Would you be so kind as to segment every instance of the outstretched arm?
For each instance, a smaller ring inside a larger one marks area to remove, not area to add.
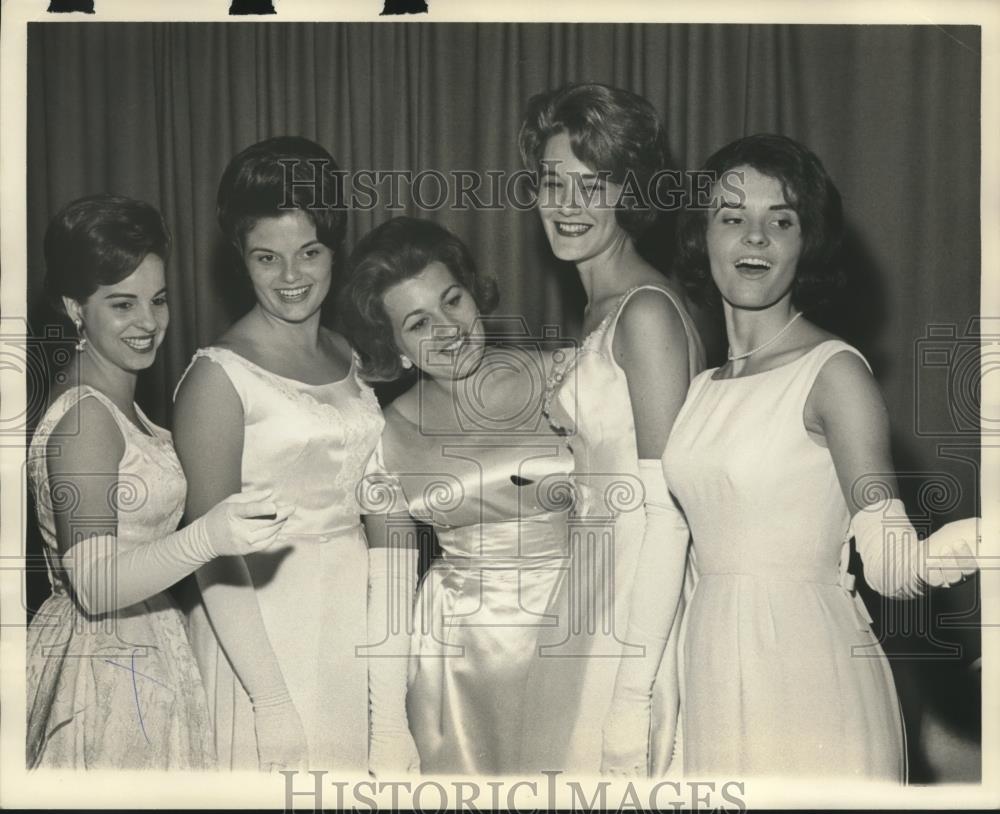
[[[306,736],[268,636],[246,563],[241,556],[218,558],[196,572],[206,612],[221,646],[253,704],[260,768],[299,768],[308,762]],[[176,398],[174,441],[188,481],[188,489],[185,518],[192,522],[218,501],[241,490],[244,415],[241,400],[221,367],[205,358],[197,360],[181,385]]]
[[[950,523],[921,541],[907,519],[905,507],[898,498],[898,488],[890,453],[890,433],[888,411],[876,382],[860,358],[851,352],[835,354],[820,371],[806,404],[804,419],[807,428],[820,432],[828,445],[851,516],[851,529],[864,565],[866,582],[881,594],[897,598],[912,598],[922,593],[928,585],[947,585],[976,570],[975,555],[978,522],[971,518]]]

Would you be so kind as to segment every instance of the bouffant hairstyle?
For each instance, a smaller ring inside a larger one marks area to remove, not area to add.
[[[101,286],[116,284],[131,275],[148,254],[155,254],[166,263],[172,240],[160,212],[147,203],[122,196],[104,193],[81,198],[69,203],[53,217],[47,228],[43,244],[46,267],[45,292],[52,305],[63,312],[62,296],[84,303]]]
[[[371,381],[394,381],[404,374],[399,352],[393,337],[393,326],[384,308],[383,297],[389,289],[419,274],[430,264],[436,261],[446,266],[459,284],[469,291],[482,315],[490,313],[499,302],[496,280],[479,272],[465,244],[449,230],[430,221],[402,215],[388,221],[369,232],[359,242],[348,260],[344,283],[338,298],[340,322],[345,334],[360,356],[362,376]]]
[[[264,140],[248,147],[235,156],[226,167],[220,180],[217,197],[217,215],[221,230],[228,241],[239,253],[247,234],[260,219],[278,217],[296,208],[304,211],[315,226],[318,240],[334,251],[334,256],[338,258],[346,228],[346,210],[343,200],[343,177],[334,159],[322,146],[306,138],[294,136],[281,136]]]
[[[772,134],[757,134],[734,141],[713,154],[706,162],[705,169],[714,175],[717,183],[727,173],[739,167],[750,167],[780,182],[786,200],[799,216],[803,240],[803,246],[791,292],[793,306],[805,312],[827,304],[844,284],[844,274],[837,262],[842,238],[843,220],[841,197],[818,157],[798,142],[784,136]],[[675,260],[675,272],[697,302],[710,306],[719,306],[722,298],[711,276],[705,233],[712,209],[689,207],[682,213],[678,228],[678,250]],[[732,177],[724,182],[728,188],[739,182]]]
[[[622,205],[615,211],[618,225],[636,239],[657,220],[659,213],[653,203],[650,186],[655,174],[664,169],[668,159],[666,136],[655,109],[645,98],[625,90],[596,83],[569,85],[531,97],[519,133],[519,147],[524,167],[539,172],[546,144],[552,136],[564,132],[568,134],[573,154],[598,173],[607,173],[613,182],[624,185],[628,176],[635,180],[626,187],[631,194],[623,196]]]

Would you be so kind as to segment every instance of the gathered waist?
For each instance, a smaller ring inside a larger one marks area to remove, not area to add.
[[[565,568],[568,555],[563,553],[539,556],[504,557],[494,556],[472,556],[456,555],[446,552],[442,552],[441,556],[432,567],[444,565],[454,569],[480,571],[484,570],[507,571],[518,571],[549,570]]]
[[[436,530],[442,553],[441,559],[457,567],[517,569],[548,567],[568,557],[568,540],[566,530],[567,512],[539,514],[533,517]]]
[[[720,578],[729,578],[752,579],[764,582],[831,587],[840,589],[844,597],[852,604],[857,617],[859,630],[867,630],[873,621],[861,597],[855,590],[855,576],[846,571],[846,558],[837,572],[820,572],[813,569],[790,569],[786,566],[769,570],[743,569],[698,571],[699,585],[702,581]]]
[[[728,570],[698,571],[699,579],[705,579],[719,577],[750,578],[764,581],[801,583],[831,586],[841,586],[841,578],[838,573],[828,574],[801,572],[801,573],[789,572],[785,570],[763,571],[738,569]]]
[[[363,533],[363,526],[359,521],[351,524],[320,531],[282,531],[277,538],[279,542],[302,542],[306,544],[321,544],[333,542],[346,538],[355,539]]]

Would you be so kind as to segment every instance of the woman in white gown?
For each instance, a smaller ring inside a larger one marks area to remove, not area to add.
[[[179,612],[166,589],[212,558],[263,550],[277,536],[288,514],[261,493],[234,496],[209,509],[203,518],[178,532],[186,484],[168,432],[152,423],[133,400],[138,374],[151,365],[170,321],[164,271],[170,240],[160,214],[146,203],[104,193],[74,201],[54,217],[45,235],[46,289],[74,323],[79,336],[77,351],[35,432],[28,453],[28,480],[35,498],[52,594],[34,616],[27,631],[27,768],[204,769],[216,766],[205,695]],[[272,512],[274,519],[252,519]]]
[[[906,768],[902,720],[890,669],[847,571],[850,536],[854,536],[867,583],[889,597],[913,597],[930,585],[945,585],[974,570],[975,520],[953,522],[919,543],[898,498],[889,449],[889,418],[877,384],[860,352],[801,317],[804,309],[817,307],[836,279],[835,254],[841,230],[841,199],[819,160],[801,145],[780,135],[756,135],[729,144],[709,159],[706,168],[717,178],[711,209],[686,212],[681,227],[680,269],[693,288],[724,309],[730,348],[727,364],[698,375],[677,418],[663,460],[669,484],[690,524],[700,577],[684,617],[680,662],[685,774],[692,776],[845,778],[903,781]],[[675,572],[682,548],[645,552],[641,568],[664,577],[637,586],[633,608],[660,622],[661,635],[671,624],[673,610],[665,579]]]
[[[367,660],[354,651],[366,641],[367,548],[354,491],[384,424],[373,392],[358,377],[354,356],[345,338],[320,325],[320,308],[328,294],[345,227],[345,214],[333,199],[336,165],[325,149],[303,138],[281,137],[254,144],[235,157],[222,175],[218,198],[220,227],[246,267],[257,300],[255,306],[210,347],[198,351],[176,394],[175,433],[177,448],[189,482],[186,516],[194,519],[220,497],[243,488],[265,487],[296,507],[277,544],[266,554],[221,560],[197,573],[202,601],[190,614],[190,635],[207,690],[221,766],[231,768],[310,767],[330,771],[365,771],[368,760]]]
[[[549,417],[568,437],[583,498],[572,554],[576,560],[560,609],[581,608],[593,618],[584,621],[584,633],[560,642],[566,629],[545,638],[549,654],[576,657],[539,659],[533,674],[526,718],[548,722],[547,735],[538,739],[528,760],[537,768],[557,768],[595,775],[602,767],[601,727],[608,713],[619,660],[633,671],[656,649],[652,675],[659,669],[651,750],[634,748],[636,733],[649,733],[651,685],[636,690],[646,701],[630,706],[630,714],[618,716],[619,729],[607,732],[604,771],[615,772],[645,761],[652,751],[654,772],[661,773],[669,763],[674,746],[677,691],[674,675],[675,635],[660,666],[662,647],[646,641],[645,632],[628,621],[629,602],[639,548],[647,541],[655,545],[674,530],[660,460],[674,419],[693,376],[705,365],[703,348],[680,289],[641,257],[635,240],[658,219],[649,185],[667,160],[664,131],[650,102],[629,92],[599,84],[581,84],[533,97],[520,130],[520,147],[525,166],[539,173],[538,212],[554,255],[575,264],[589,302],[584,313],[582,346],[559,366],[549,383]],[[602,541],[592,548],[594,530]]]
[[[353,253],[341,302],[346,328],[362,359],[364,373],[376,379],[398,379],[408,368],[419,374],[415,384],[385,409],[386,426],[370,471],[370,541],[387,555],[389,581],[398,591],[390,607],[410,608],[416,562],[414,520],[433,525],[442,550],[421,584],[412,641],[407,634],[409,615],[393,619],[394,636],[373,629],[369,635],[396,671],[397,714],[390,720],[373,710],[373,744],[396,741],[406,748],[409,722],[423,773],[493,775],[525,773],[521,744],[539,735],[539,727],[522,721],[528,669],[537,658],[537,634],[554,620],[548,614],[564,572],[572,458],[541,416],[542,386],[555,349],[486,344],[479,318],[496,304],[496,283],[478,272],[462,241],[431,221],[402,217],[387,222],[365,236]],[[411,660],[408,695],[405,682],[408,656]]]

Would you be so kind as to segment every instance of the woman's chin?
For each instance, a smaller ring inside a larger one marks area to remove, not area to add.
[[[468,378],[473,375],[481,368],[485,354],[485,346],[479,342],[472,346],[465,346],[457,354],[439,354],[433,363],[427,365],[424,369],[427,374],[441,381],[460,381]]]
[[[586,254],[584,247],[573,245],[566,245],[564,240],[557,238],[554,240],[550,239],[550,247],[555,257],[564,262],[575,263],[585,258]]]

